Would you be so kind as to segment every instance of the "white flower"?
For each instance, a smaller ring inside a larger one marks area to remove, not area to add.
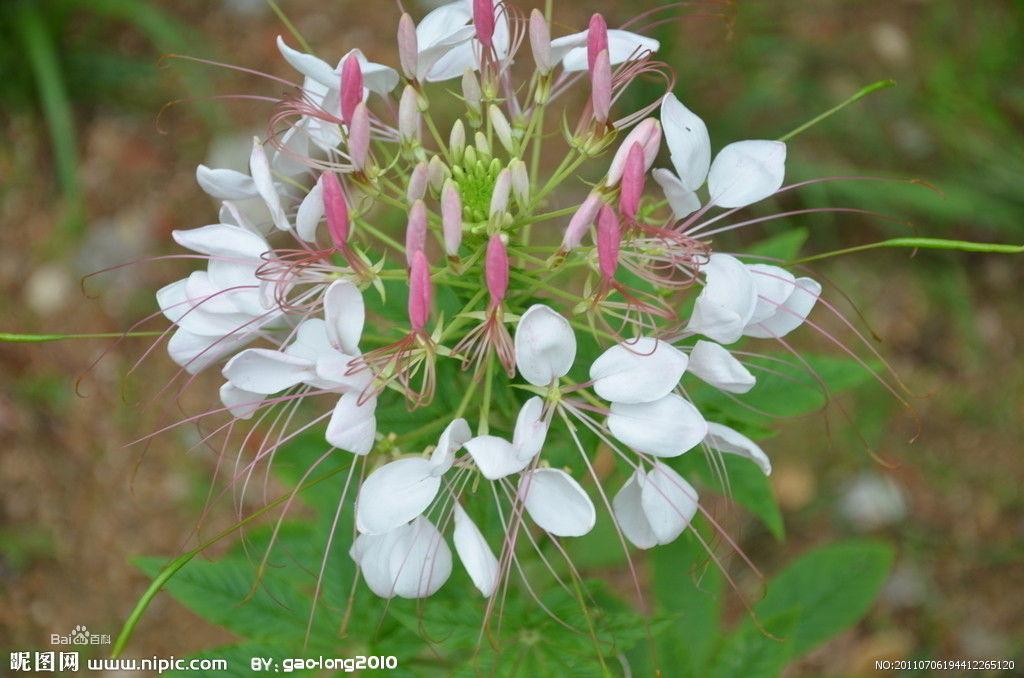
[[[541,468],[524,473],[521,478],[518,492],[526,510],[537,525],[551,534],[558,536],[584,536],[594,527],[596,520],[596,513],[592,502],[580,485],[565,472],[559,469]]]
[[[686,329],[690,333],[701,334],[722,344],[729,344],[739,340],[754,313],[757,303],[757,287],[752,275],[746,266],[736,258],[726,254],[714,253],[700,271],[705,275],[705,285],[696,300],[691,317]]]
[[[461,418],[455,420],[445,429],[430,459],[419,457],[406,457],[384,465],[372,472],[363,482],[356,504],[356,526],[360,533],[382,534],[390,531],[424,513],[436,497],[441,485],[441,476],[450,468],[455,454],[471,436],[467,422]]]
[[[620,29],[608,29],[607,34],[610,65],[615,65],[632,59],[647,53],[657,52],[661,45],[658,40]],[[586,47],[589,30],[557,38],[551,42],[551,58],[553,62],[561,58],[563,67],[568,72],[583,71],[588,69],[587,47]]]
[[[417,61],[417,79],[435,82],[461,77],[466,70],[475,70],[479,68],[478,54],[481,48],[480,43],[474,39],[475,29],[471,23],[473,19],[472,0],[457,0],[437,8],[426,15],[416,28],[418,50]],[[510,36],[507,11],[500,11],[496,17],[493,45],[499,60],[508,56]]]
[[[518,416],[512,442],[498,436],[490,435],[477,436],[465,442],[465,447],[483,476],[489,480],[497,480],[525,469],[540,451],[546,438],[549,423],[542,419],[543,400],[539,397],[533,397],[523,405]]]
[[[530,383],[536,386],[547,386],[567,374],[574,361],[576,353],[576,341],[575,336],[567,320],[549,307],[541,304],[537,304],[530,307],[522,316],[517,326],[514,341],[517,367],[520,375]]]
[[[770,475],[772,469],[770,460],[760,447],[744,435],[725,425],[709,422],[707,436],[704,442],[713,450],[722,453],[736,454],[752,460],[762,471],[766,475]]]
[[[277,36],[277,45],[280,52],[287,62],[305,77],[313,80],[328,90],[338,92],[341,88],[341,73],[346,60],[353,57],[358,60],[363,77],[364,90],[385,96],[396,87],[400,80],[398,72],[388,66],[368,61],[360,49],[353,49],[340,59],[336,68],[332,68],[329,64],[315,56],[303,53],[288,46],[281,36]]]
[[[194,229],[173,231],[172,236],[179,245],[209,258],[207,270],[193,272],[186,278],[170,284],[159,290],[156,295],[159,306],[166,317],[178,327],[168,343],[168,351],[172,359],[191,373],[196,373],[252,341],[261,330],[280,316],[280,310],[265,305],[256,271],[263,263],[261,256],[271,248],[260,235],[241,227],[225,224],[215,224]]]
[[[698,508],[698,494],[690,484],[671,468],[659,462],[648,473],[639,467],[613,499],[613,511],[623,534],[628,540],[639,548],[646,549],[674,541],[690,523]]]
[[[671,393],[656,401],[638,404],[612,403],[607,423],[610,431],[618,440],[638,452],[661,457],[672,457],[681,455],[694,447],[704,439],[707,429],[705,420],[694,405],[677,394]]]
[[[420,515],[409,523],[398,527],[384,534],[361,534],[355,539],[349,554],[361,569],[366,583],[376,595],[386,598],[399,597],[413,599],[430,596],[442,586],[450,575],[452,567],[451,551],[440,533],[430,521]]]
[[[755,309],[743,332],[747,336],[758,338],[781,338],[801,325],[810,313],[822,291],[820,284],[808,277],[795,278],[791,273],[780,267],[760,264],[754,264],[747,267],[755,284],[758,297]]]
[[[683,105],[674,94],[670,93],[663,98],[661,109],[661,123],[675,173],[665,169],[654,170],[653,176],[663,189],[675,216],[681,220],[701,207],[695,192],[706,180],[711,203],[724,208],[740,208],[759,201],[775,193],[783,183],[785,167],[786,146],[783,142],[764,140],[750,140],[735,142],[723,147],[712,163],[709,133],[703,121]]]

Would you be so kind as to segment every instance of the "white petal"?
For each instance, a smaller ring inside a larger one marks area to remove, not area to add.
[[[786,146],[783,142],[764,140],[749,140],[732,143],[723,148],[714,159],[708,174],[708,185],[711,202],[725,208],[743,207],[759,201],[773,194],[782,186],[785,170]]]
[[[452,554],[443,537],[433,524],[423,516],[419,516],[412,522],[399,540],[393,546],[389,555],[389,562],[394,594],[403,598],[415,599],[430,596],[442,586],[451,574],[452,566]]]
[[[356,358],[332,349],[330,353],[321,355],[316,362],[316,373],[318,381],[322,384],[319,388],[338,389],[344,392],[362,392],[369,386],[373,379],[373,375],[371,371],[363,366],[356,372],[350,373],[354,366],[353,362]]]
[[[377,398],[371,398],[361,405],[359,403],[360,393],[350,392],[342,395],[334,409],[326,430],[326,441],[333,446],[357,455],[367,455],[375,443],[376,426],[375,411]]]
[[[390,568],[390,555],[396,542],[400,541],[406,533],[410,530],[410,526],[403,526],[387,534],[381,535],[359,534],[354,541],[349,554],[359,566],[367,585],[377,596],[391,599],[394,595],[394,583]]]
[[[452,466],[455,454],[473,437],[467,421],[463,418],[459,418],[452,421],[444,430],[440,437],[437,445],[430,458],[431,473],[436,476],[441,476]]]
[[[385,96],[397,86],[400,80],[398,72],[385,65],[369,61],[360,49],[353,49],[341,59],[336,71],[340,76],[345,60],[353,55],[358,59],[363,78],[364,88],[380,95]]]
[[[254,182],[250,176],[232,169],[210,168],[202,164],[197,167],[196,174],[197,181],[204,192],[219,200],[242,200],[258,196]]]
[[[642,486],[645,476],[644,470],[638,468],[635,472],[614,497],[612,502],[613,510],[617,523],[624,537],[637,547],[643,549],[649,549],[656,545],[658,541],[645,515],[641,501],[642,491]]]
[[[577,47],[584,47],[587,43],[588,31],[586,30],[580,32],[557,38],[551,41],[550,46],[550,60],[553,65],[562,60],[568,52]]]
[[[454,33],[459,32],[472,18],[471,6],[464,0],[457,0],[438,7],[427,14],[416,27],[417,44],[420,50],[446,40]]]
[[[571,367],[576,353],[576,338],[567,320],[549,307],[541,304],[536,304],[528,309],[521,318],[516,329],[514,342],[517,366],[522,377],[532,384],[539,386],[547,386],[567,373]]]
[[[701,270],[705,277],[705,285],[696,300],[692,315],[686,329],[692,333],[702,334],[723,344],[733,343],[740,338],[756,306],[757,290],[750,272],[740,261],[731,256],[723,254],[712,254],[708,262]]]
[[[777,309],[776,313],[771,317],[747,328],[744,333],[748,336],[759,338],[779,338],[784,336],[801,325],[806,319],[817,301],[822,289],[820,284],[811,278],[803,277],[796,279],[793,292],[786,300],[782,307]]]
[[[465,447],[473,459],[481,473],[489,480],[496,480],[520,471],[529,465],[530,459],[522,460],[517,456],[511,443],[504,439],[496,436],[485,435],[473,438],[465,443]]]
[[[644,480],[641,495],[641,503],[651,529],[659,544],[667,544],[675,540],[690,523],[698,508],[698,495],[695,489],[675,471],[662,463],[656,463]]]
[[[751,459],[762,471],[766,475],[770,475],[772,469],[770,460],[761,448],[754,442],[742,434],[727,426],[712,422],[708,422],[708,433],[704,442],[712,449],[718,452],[736,454]]]
[[[260,407],[264,399],[264,395],[237,388],[228,381],[220,387],[219,393],[221,401],[234,417],[238,419],[249,419]]]
[[[472,46],[469,41],[475,34],[475,29],[471,26],[465,26],[451,34],[446,38],[426,48],[421,47],[417,58],[417,79],[435,82],[449,80],[461,76],[467,68],[471,70],[476,69],[476,60]]]
[[[670,152],[670,157],[683,187],[691,192],[696,191],[704,182],[709,170],[711,159],[711,150],[709,134],[703,120],[684,106],[674,94],[670,93],[663,98],[661,109],[661,121],[665,140]]]
[[[524,403],[517,417],[512,444],[515,455],[521,461],[529,461],[539,453],[545,442],[548,430],[548,424],[542,417],[544,401],[538,396],[534,396]]]
[[[657,456],[671,457],[681,455],[701,442],[707,433],[706,423],[700,413],[690,402],[675,394],[670,394],[652,403],[633,404],[613,403],[608,420],[608,426],[612,434],[619,440],[636,451]]]
[[[691,351],[689,358],[688,372],[717,389],[731,393],[743,394],[749,392],[756,382],[754,377],[741,362],[736,359],[727,349],[713,342],[698,340]]]
[[[686,188],[679,179],[669,170],[662,168],[653,169],[652,176],[662,189],[666,199],[676,219],[682,219],[699,210],[701,206],[700,200],[695,192]]]
[[[271,151],[269,158],[271,166],[275,172],[287,176],[303,174],[309,171],[309,167],[305,160],[309,155],[309,143],[310,139],[304,125],[298,124],[291,127],[282,134],[279,141],[280,147],[275,146]]]
[[[356,503],[356,527],[362,533],[382,534],[408,522],[426,511],[436,496],[440,487],[441,479],[432,474],[432,467],[428,459],[418,457],[398,459],[375,470],[363,482]]]
[[[556,536],[581,536],[586,534],[593,528],[596,521],[596,513],[592,502],[581,486],[565,472],[559,469],[543,468],[524,474],[519,485],[519,494],[527,511],[538,526]]]
[[[753,264],[747,266],[751,272],[757,291],[758,298],[754,312],[747,324],[755,324],[773,316],[794,291],[795,279],[792,273],[780,267],[763,264]]]
[[[310,360],[288,355],[279,350],[258,349],[246,349],[228,361],[223,370],[224,377],[236,387],[256,393],[270,394],[285,390],[299,384],[308,379],[315,378],[315,366]]]
[[[257,259],[270,248],[266,241],[258,235],[242,227],[225,224],[215,224],[192,229],[172,231],[172,237],[179,245],[198,253],[213,257],[245,259]]]
[[[214,336],[198,335],[183,328],[179,328],[172,336],[167,345],[168,353],[174,362],[182,367],[190,374],[196,374],[253,340],[254,335],[250,333],[240,333],[224,336]]]
[[[359,355],[358,344],[363,330],[365,319],[365,310],[363,298],[356,285],[348,281],[338,280],[331,284],[324,294],[323,303],[328,336],[337,349],[349,355]]]
[[[319,179],[313,186],[299,205],[296,217],[296,233],[303,241],[315,243],[317,228],[324,215],[324,210],[321,181]]]
[[[605,400],[621,403],[637,403],[650,402],[662,398],[675,388],[686,369],[688,360],[686,355],[666,342],[649,337],[642,337],[610,347],[591,365],[590,373],[595,393]]]
[[[642,35],[619,29],[609,29],[608,34],[608,45],[609,55],[611,66],[636,58],[646,52],[656,52],[661,44],[656,40]],[[567,71],[583,71],[588,69],[587,48],[583,46],[572,49],[563,57],[563,68]],[[553,45],[559,40],[555,40]]]
[[[284,42],[282,37],[278,35],[277,42],[278,48],[284,58],[291,66],[304,75],[315,80],[327,88],[336,89],[340,88],[340,79],[334,68],[322,60],[314,56],[300,52],[290,47]]]
[[[254,137],[252,152],[250,158],[250,172],[255,183],[256,188],[260,196],[266,204],[275,225],[279,230],[287,231],[292,229],[281,203],[266,154],[259,139]]]
[[[491,597],[498,583],[499,565],[498,561],[478,528],[457,502],[454,507],[454,524],[453,541],[457,553],[472,581],[485,597]]]
[[[302,358],[314,363],[324,356],[335,352],[328,339],[325,322],[319,318],[308,318],[300,323],[295,332],[294,339],[285,350],[285,353],[293,357]]]

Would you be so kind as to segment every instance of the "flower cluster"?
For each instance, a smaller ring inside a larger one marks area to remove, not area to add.
[[[462,564],[483,596],[491,596],[518,564],[519,541],[585,536],[598,521],[597,495],[623,539],[642,549],[672,542],[702,510],[696,489],[666,461],[695,450],[741,455],[768,474],[772,464],[757,443],[722,423],[708,422],[688,394],[686,374],[735,397],[756,384],[749,365],[726,347],[745,337],[779,341],[803,323],[821,295],[820,284],[771,263],[747,263],[714,247],[714,235],[760,220],[726,221],[740,209],[790,188],[783,186],[786,144],[768,139],[731,142],[714,155],[705,123],[674,96],[670,69],[654,59],[659,42],[627,30],[609,29],[600,14],[582,32],[552,38],[550,19],[535,9],[527,18],[506,2],[460,0],[435,9],[418,22],[404,13],[397,24],[397,71],[352,50],[333,65],[277,40],[281,54],[302,78],[275,107],[265,139],[254,139],[248,173],[199,166],[198,184],[221,204],[219,224],[174,233],[175,241],[205,261],[206,267],[158,291],[158,305],[175,327],[167,347],[172,359],[191,375],[216,365],[225,379],[219,395],[234,428],[242,419],[267,432],[252,461],[239,465],[241,478],[272,458],[284,442],[324,422],[329,454],[356,454],[361,483],[355,503],[356,538],[350,551],[370,589],[382,597],[424,598],[444,584],[453,569],[447,531]],[[378,426],[378,407],[404,400],[409,410],[432,406],[442,370],[454,375],[461,402],[455,410],[440,407],[432,424],[398,437]],[[584,436],[614,453],[629,479],[607,496]],[[664,95],[634,110],[622,110],[623,94],[641,75],[665,82]],[[555,436],[580,454],[574,465],[553,465],[545,453]],[[600,348],[574,371],[581,336]],[[546,125],[555,114],[563,123],[561,147]],[[485,510],[499,537],[478,528]],[[457,312],[439,313],[440,290]],[[393,308],[396,291],[408,299],[398,315]],[[670,167],[654,167],[664,145]],[[560,153],[561,161],[550,172],[543,161]],[[585,189],[588,168],[600,176]]]

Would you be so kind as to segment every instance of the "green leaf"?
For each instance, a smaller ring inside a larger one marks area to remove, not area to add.
[[[785,261],[795,259],[808,238],[809,232],[807,228],[790,228],[778,234],[765,239],[748,248],[745,254]]]
[[[714,677],[729,678],[740,676],[747,678],[766,678],[779,675],[790,658],[792,647],[786,638],[791,634],[799,616],[796,611],[788,611],[763,620],[761,630],[752,624],[744,624],[726,639],[709,674]]]
[[[857,623],[868,611],[887,578],[894,558],[893,549],[886,544],[867,540],[852,540],[815,549],[805,554],[771,580],[764,599],[754,607],[759,618],[768,619],[795,611],[799,616],[786,642],[792,646],[791,654],[795,659]]]

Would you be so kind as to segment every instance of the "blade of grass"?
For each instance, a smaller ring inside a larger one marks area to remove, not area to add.
[[[1016,245],[930,238],[909,237],[911,238],[897,238],[836,250],[829,252],[805,257],[787,262],[787,265],[801,264],[847,254],[876,249],[893,248],[932,249],[1002,254],[1015,254],[1024,253],[1024,245]]]

